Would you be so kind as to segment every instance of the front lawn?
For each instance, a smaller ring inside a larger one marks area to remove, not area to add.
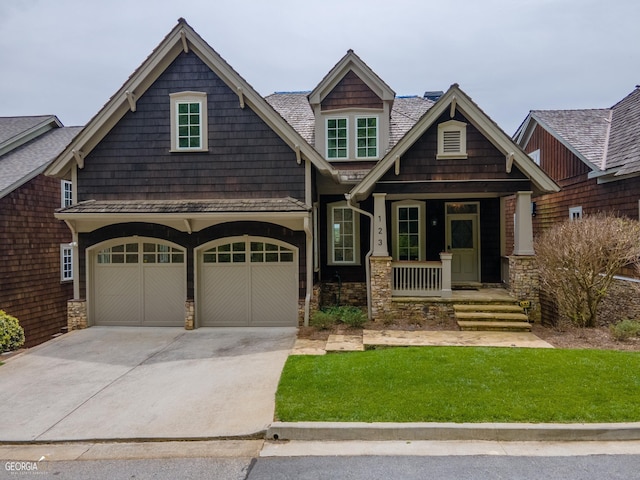
[[[640,421],[640,353],[614,351],[452,347],[416,347],[412,348],[395,348],[319,356],[290,356],[285,366],[276,397],[276,418],[281,421],[409,422],[485,422],[584,423]]]

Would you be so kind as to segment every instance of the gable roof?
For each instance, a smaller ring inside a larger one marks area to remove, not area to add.
[[[560,190],[557,184],[544,173],[523,150],[486,115],[455,83],[449,89],[389,151],[381,161],[365,176],[363,180],[350,191],[349,195],[357,200],[367,197],[374,188],[376,183],[395,163],[436,121],[440,116],[455,104],[455,108],[460,110],[471,123],[499,150],[512,160],[514,165],[529,178],[537,189],[544,192],[555,192]],[[505,157],[505,166],[508,161]]]
[[[83,160],[117,122],[123,117],[127,110],[135,108],[135,99],[141,97],[152,84],[182,51],[192,51],[233,90],[237,93],[241,104],[247,105],[285,141],[293,150],[300,151],[301,156],[308,159],[323,173],[331,175],[337,178],[337,174],[331,165],[310,146],[307,141],[280,116],[223,58],[200,37],[184,19],[180,18],[177,24],[96,115],[88,123],[84,129],[50,166],[45,173],[52,176],[64,176],[74,161],[82,168]]]
[[[325,76],[321,81],[308,95],[309,103],[313,105],[321,103],[324,98],[328,95],[349,71],[353,71],[382,101],[392,101],[395,97],[395,92],[356,54],[350,48],[345,55],[338,62]]]
[[[53,128],[61,127],[62,123],[53,115],[42,115],[38,116],[0,117],[0,156],[7,152]]]
[[[554,110],[532,110],[516,132],[514,138],[519,145],[525,147],[538,124],[553,136],[592,170],[590,177],[608,175],[615,177],[640,173],[640,132],[638,128],[640,124],[640,88],[637,88],[625,98],[610,108],[600,109]]]
[[[45,132],[5,154],[0,156],[0,199],[43,172],[52,160],[56,158],[78,133],[82,127],[56,127]],[[19,123],[28,128],[25,132],[32,130],[33,126],[27,119],[36,117],[25,117],[25,122],[11,122],[13,127]],[[0,126],[4,123],[4,119],[0,119]]]

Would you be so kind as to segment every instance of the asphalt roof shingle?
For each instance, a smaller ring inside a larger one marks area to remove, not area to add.
[[[54,159],[59,155],[83,127],[63,127],[53,129],[43,134],[0,157],[0,198],[40,173]]]
[[[42,115],[40,116],[31,116],[9,117],[0,117],[0,145],[13,138],[37,126],[45,121],[45,120],[55,118],[51,115]]]
[[[606,169],[615,168],[619,169],[616,175],[623,175],[640,172],[640,88],[636,88],[633,92],[618,103],[612,107],[611,135],[609,139]]]

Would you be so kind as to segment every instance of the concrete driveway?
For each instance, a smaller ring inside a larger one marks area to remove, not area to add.
[[[295,340],[296,328],[202,328],[191,331],[167,327],[92,327],[85,330],[71,332],[10,359],[0,367],[0,403],[4,412],[0,427],[0,441],[37,441],[165,438],[203,438],[248,436],[264,430],[273,420],[274,398],[283,365]]]

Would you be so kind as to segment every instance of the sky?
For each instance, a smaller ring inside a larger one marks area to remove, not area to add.
[[[311,91],[350,48],[399,95],[423,95],[425,91],[444,90],[455,82],[506,132],[512,135],[531,109],[609,108],[640,85],[640,2],[635,0],[322,0],[0,0],[0,116],[55,114],[67,126],[85,125],[136,69],[182,17],[263,97],[276,91]]]

